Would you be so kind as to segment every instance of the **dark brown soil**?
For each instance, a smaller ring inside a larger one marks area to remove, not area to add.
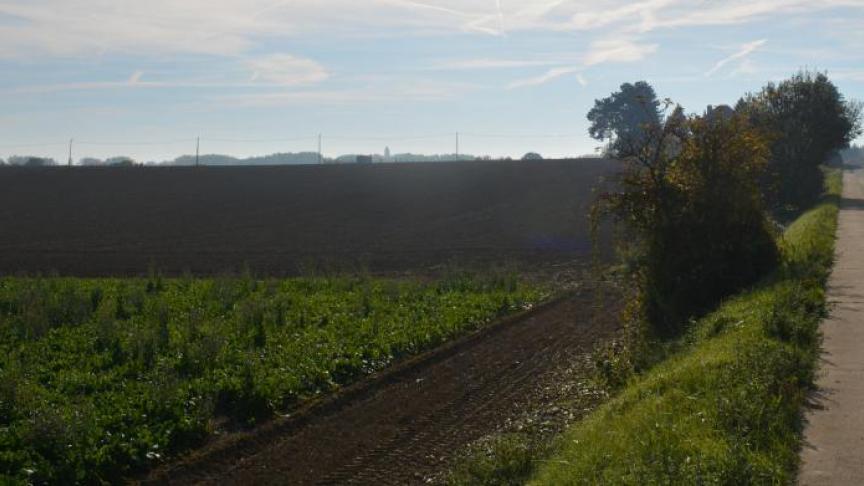
[[[145,482],[183,484],[199,483],[244,484],[415,484],[439,473],[466,444],[494,431],[532,400],[534,392],[556,385],[556,373],[565,357],[590,353],[596,343],[613,335],[618,328],[611,303],[604,304],[590,291],[576,292],[569,296],[420,357],[345,390],[342,394],[254,431],[221,438],[178,463],[155,471]]]
[[[240,271],[246,265],[257,274],[284,275],[326,270],[414,271],[448,263],[519,261],[534,263],[584,258],[590,251],[586,213],[594,185],[616,168],[613,162],[596,159],[554,161],[258,167],[64,168],[0,168],[0,274],[34,273],[85,276],[143,275],[152,267],[167,274],[214,274]]]

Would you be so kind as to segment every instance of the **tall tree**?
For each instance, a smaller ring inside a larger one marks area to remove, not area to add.
[[[770,161],[767,173],[762,183],[763,189],[775,212],[795,211],[811,204],[819,197],[823,189],[823,177],[820,167],[834,151],[844,148],[861,133],[860,115],[861,111],[859,104],[847,101],[825,74],[802,71],[777,84],[770,83],[757,93],[747,95],[738,102],[736,110],[746,114],[754,125],[770,130],[772,140]]]
[[[605,152],[612,157],[625,156],[644,147],[649,132],[661,123],[661,104],[652,86],[643,80],[638,82],[621,84],[619,91],[613,93],[608,97],[595,101],[595,105],[586,116],[590,122],[589,133],[592,138],[601,141],[608,141]]]

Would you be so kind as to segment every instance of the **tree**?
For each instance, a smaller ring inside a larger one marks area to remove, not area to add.
[[[860,115],[862,110],[859,104],[846,101],[826,74],[801,71],[778,84],[771,83],[755,94],[748,94],[738,102],[736,110],[746,114],[754,125],[762,127],[770,131],[772,138],[770,162],[766,176],[762,182],[763,190],[777,213],[794,212],[815,202],[823,191],[823,176],[820,167],[832,153],[845,147],[861,133]]]
[[[591,124],[589,131],[591,137],[600,141],[608,141],[606,148],[607,155],[617,157],[626,152],[632,152],[645,144],[649,132],[659,126],[661,119],[661,105],[652,86],[643,80],[635,83],[625,83],[620,86],[620,91],[612,93],[609,97],[599,100],[595,100],[595,105],[589,112],[587,116]]]
[[[620,239],[619,246],[629,256],[638,294],[633,312],[649,323],[657,335],[670,336],[679,333],[690,317],[708,309],[722,298],[755,281],[777,264],[778,252],[757,181],[764,171],[770,154],[765,136],[744,116],[732,113],[722,116],[710,113],[700,116],[685,116],[682,107],[668,105],[656,124],[645,128],[638,139],[616,149],[626,166],[616,182],[616,191],[601,195],[593,209],[595,223],[604,215],[610,215],[623,226],[625,237]]]
[[[110,166],[130,167],[136,164],[132,158],[124,156],[115,156],[117,157],[112,157],[105,160],[104,164]]]
[[[842,154],[843,160],[844,163],[857,166],[861,166],[864,161],[864,147],[853,145],[848,149],[844,150]]]
[[[11,156],[8,160],[9,165],[13,165],[29,167],[38,167],[56,165],[56,161],[50,158],[46,158],[34,156]]]
[[[527,160],[525,161],[532,160],[543,160],[543,156],[538,153],[534,152],[527,152],[522,158],[522,160]]]

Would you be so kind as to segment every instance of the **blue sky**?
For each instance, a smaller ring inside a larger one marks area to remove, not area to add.
[[[648,79],[662,97],[670,97],[694,113],[709,104],[734,103],[740,95],[806,67],[826,71],[847,97],[864,100],[864,0],[649,0],[630,2],[615,0],[183,0],[0,0],[0,158],[15,154],[46,155],[65,161],[66,141],[74,136],[74,158],[125,154],[140,160],[163,160],[194,151],[194,138],[202,137],[202,152],[241,155],[317,149],[317,134],[323,133],[325,154],[382,152],[386,144],[393,152],[453,153],[458,130],[463,153],[520,156],[531,149],[550,157],[591,153],[597,144],[588,137],[585,115],[596,99],[607,95],[623,82]]]

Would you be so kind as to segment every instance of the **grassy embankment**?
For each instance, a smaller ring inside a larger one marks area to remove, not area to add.
[[[120,279],[0,278],[0,482],[69,483],[116,482],[131,471],[147,467],[178,451],[195,445],[223,420],[244,425],[290,409],[295,405],[385,366],[402,355],[419,352],[546,298],[545,291],[527,286],[510,277],[472,278],[457,276],[433,283],[347,278],[321,278],[259,281],[249,278],[219,279]]]
[[[781,242],[783,254],[782,267],[757,287],[728,300],[711,314],[697,321],[683,341],[683,349],[633,381],[615,397],[559,438],[557,453],[539,467],[534,476],[534,484],[783,484],[793,482],[798,463],[802,407],[813,382],[820,344],[819,323],[826,313],[825,286],[831,269],[842,179],[839,170],[830,170],[827,177],[828,192],[822,203],[797,219],[785,232]]]

